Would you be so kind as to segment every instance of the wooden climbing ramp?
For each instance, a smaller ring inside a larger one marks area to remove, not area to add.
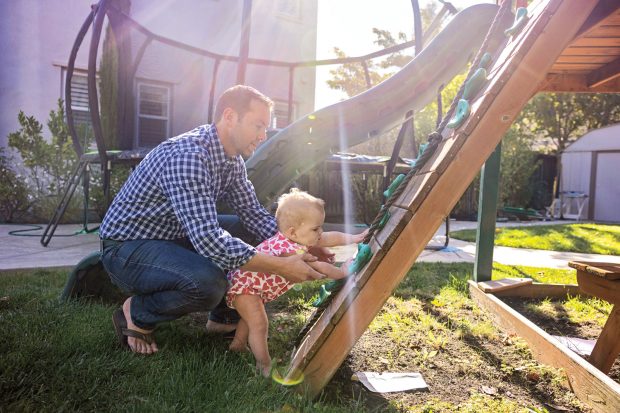
[[[443,220],[451,210],[497,145],[522,108],[537,91],[547,72],[562,51],[573,38],[597,3],[593,0],[566,1],[550,0],[529,5],[523,27],[506,38],[497,51],[490,50],[492,59],[487,68],[487,81],[478,92],[469,98],[470,113],[463,123],[453,129],[445,128],[442,132],[442,139],[430,158],[406,184],[405,188],[389,208],[391,218],[382,229],[376,232],[369,242],[373,255],[365,266],[348,280],[306,334],[295,352],[287,376],[294,381],[302,371],[305,379],[301,387],[313,397],[326,385],[352,348],[414,263]]]

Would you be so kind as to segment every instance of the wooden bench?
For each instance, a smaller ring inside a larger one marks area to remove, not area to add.
[[[613,306],[608,319],[604,326],[602,331],[589,358],[590,363],[606,374],[609,372],[617,357],[620,352],[620,301],[620,263],[577,262],[572,260],[568,265],[577,270],[577,281],[580,288],[583,292],[610,302]]]

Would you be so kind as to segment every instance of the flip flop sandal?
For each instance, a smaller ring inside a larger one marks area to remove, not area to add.
[[[112,320],[114,326],[115,334],[122,348],[130,349],[127,338],[132,337],[142,340],[148,344],[150,344],[153,342],[153,338],[152,334],[147,334],[131,329],[127,328],[127,322],[122,309],[118,308],[113,314]]]

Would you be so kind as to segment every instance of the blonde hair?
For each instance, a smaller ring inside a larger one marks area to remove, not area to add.
[[[319,212],[324,213],[324,201],[296,188],[292,188],[289,193],[284,194],[280,196],[277,202],[278,206],[275,215],[278,226],[281,232],[291,227],[298,227],[303,222],[307,215],[308,208],[314,208]]]

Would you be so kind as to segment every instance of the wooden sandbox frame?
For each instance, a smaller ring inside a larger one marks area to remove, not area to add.
[[[476,282],[469,280],[469,289],[471,297],[479,307],[483,309],[502,330],[522,337],[528,344],[535,359],[540,362],[563,370],[565,374],[565,385],[571,389],[579,399],[597,412],[613,413],[620,412],[620,385],[574,352],[562,344],[546,332],[502,301],[499,297],[532,298],[563,298],[569,295],[577,295],[582,293],[577,285],[535,283],[491,294],[483,292],[478,286]]]

